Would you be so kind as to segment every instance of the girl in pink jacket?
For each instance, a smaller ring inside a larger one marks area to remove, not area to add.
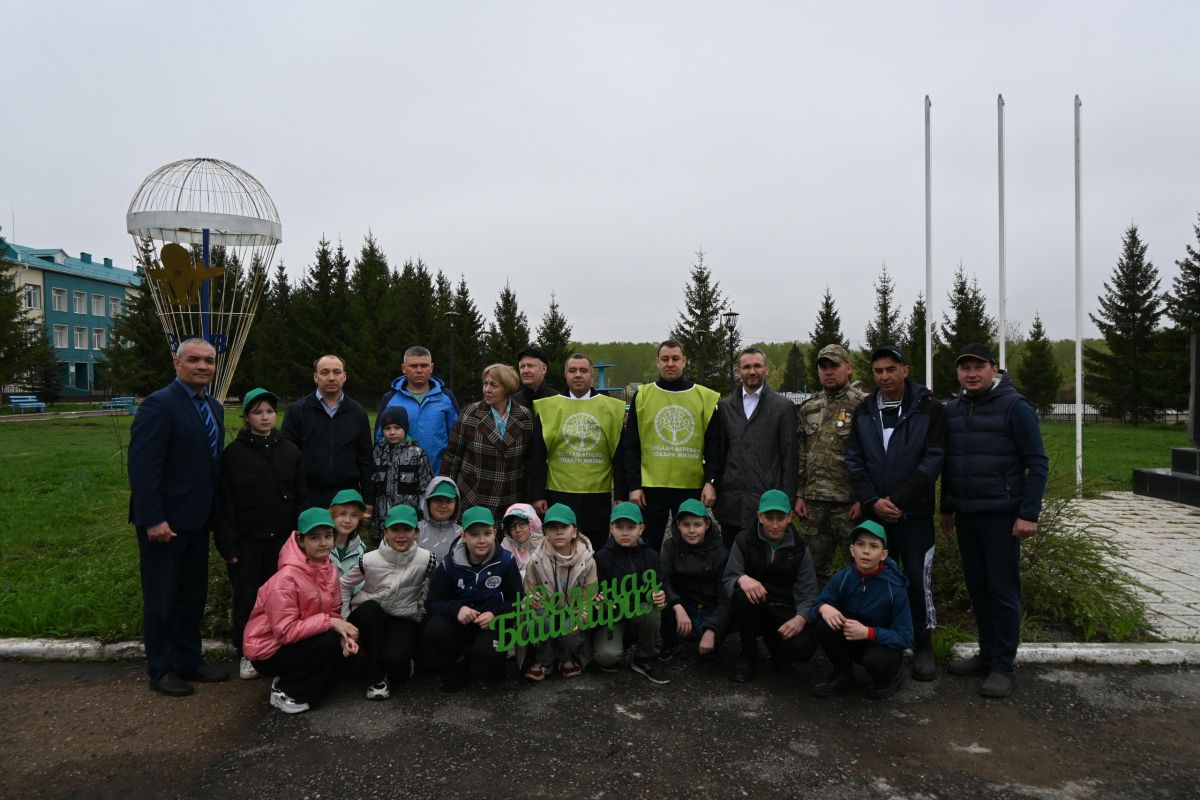
[[[245,654],[260,674],[273,677],[270,704],[288,714],[306,711],[321,699],[337,678],[340,660],[357,652],[358,629],[341,618],[341,601],[337,568],[330,556],[334,543],[334,522],[327,509],[310,508],[300,514],[298,530],[286,540],[280,552],[278,570],[258,591],[256,602],[245,630],[243,648]]]

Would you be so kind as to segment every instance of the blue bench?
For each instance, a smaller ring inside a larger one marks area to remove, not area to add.
[[[46,403],[40,402],[35,395],[10,395],[9,400],[15,413],[23,414],[27,410],[40,413],[45,411],[46,407]]]
[[[124,410],[131,413],[136,405],[136,399],[131,396],[122,396],[118,397],[114,397],[109,400],[99,404],[99,410]]]

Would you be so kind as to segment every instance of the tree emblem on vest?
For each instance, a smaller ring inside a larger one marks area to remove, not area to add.
[[[663,442],[674,445],[685,443],[691,439],[695,431],[696,424],[692,413],[687,409],[678,405],[668,405],[659,410],[656,414],[654,420],[655,431]]]
[[[567,446],[572,450],[584,452],[594,450],[600,443],[603,434],[602,427],[596,417],[586,412],[579,412],[570,415],[564,420],[561,430],[561,434]]]

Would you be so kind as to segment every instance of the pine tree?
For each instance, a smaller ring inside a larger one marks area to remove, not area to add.
[[[531,340],[527,316],[520,310],[516,294],[507,281],[494,307],[494,319],[488,330],[487,337],[487,348],[488,356],[492,363],[516,364],[516,354],[530,346]]]
[[[566,318],[561,312],[555,293],[552,292],[548,309],[543,316],[537,331],[537,343],[549,359],[548,375],[552,385],[560,384],[564,373],[566,359],[571,353],[571,341],[572,329]]]
[[[1186,257],[1175,262],[1180,273],[1173,278],[1171,291],[1165,295],[1165,315],[1175,324],[1157,333],[1155,337],[1155,362],[1159,364],[1157,393],[1159,402],[1163,408],[1187,410],[1190,400],[1190,368],[1191,334],[1200,334],[1200,252],[1190,244],[1186,246]],[[1200,243],[1200,223],[1192,226],[1196,239]]]
[[[729,386],[728,353],[732,350],[735,355],[741,344],[741,336],[736,327],[731,338],[722,324],[721,314],[727,306],[727,301],[720,289],[720,283],[713,280],[711,268],[705,264],[703,250],[697,250],[697,262],[691,268],[689,281],[684,290],[685,306],[668,336],[682,343],[688,360],[685,376],[695,382],[721,391]]]
[[[817,372],[817,363],[820,350],[828,344],[841,344],[849,350],[849,343],[841,328],[841,321],[831,292],[827,286],[818,310],[816,323],[811,335],[808,362],[808,386],[818,388],[820,384]]]
[[[868,322],[865,330],[866,350],[867,354],[883,345],[898,345],[904,331],[901,310],[896,304],[894,294],[894,283],[887,270],[885,263],[875,284],[875,318]]]
[[[429,338],[428,334],[433,329],[433,282],[428,268],[419,257],[415,263],[410,259],[405,262],[399,273],[394,275],[395,285],[395,301],[399,310],[399,324],[394,340],[404,343],[426,343]],[[402,353],[396,353],[393,366],[398,376]]]
[[[1200,333],[1200,252],[1190,244],[1185,246],[1187,256],[1175,262],[1180,272],[1172,281],[1172,289],[1165,297],[1165,314],[1179,328],[1188,333]],[[1200,224],[1193,224],[1193,231],[1198,243],[1200,243]]]
[[[393,381],[398,363],[390,363],[392,359],[380,357],[381,352],[389,352],[388,346],[398,325],[399,310],[394,302],[393,283],[386,256],[380,248],[372,233],[368,232],[354,264],[354,268],[349,280],[349,293],[343,327],[348,380],[360,397],[375,397]]]
[[[926,307],[923,295],[919,294],[915,301],[899,345],[908,362],[909,368],[909,380],[917,384],[928,385],[925,377],[926,365]],[[938,343],[936,328],[933,332],[933,339],[935,351]],[[957,378],[953,386],[957,386]]]
[[[284,399],[295,399],[312,390],[311,365],[318,354],[306,349],[294,332],[304,327],[296,317],[297,307],[293,305],[294,294],[288,278],[285,265],[281,259],[260,303],[261,312],[256,324],[259,346],[250,351],[252,383],[269,389]]]
[[[344,319],[348,305],[338,299],[345,300],[345,289],[339,293],[337,273],[329,241],[323,237],[319,240],[313,263],[306,270],[295,291],[291,295],[294,306],[293,316],[304,323],[293,330],[292,335],[300,340],[300,348],[310,361],[325,353],[345,354],[345,345],[343,334]]]
[[[805,387],[805,378],[806,368],[801,348],[798,343],[792,343],[787,356],[780,388],[781,392],[802,392]]]
[[[1159,292],[1161,282],[1157,269],[1146,257],[1148,245],[1141,241],[1136,224],[1125,231],[1121,255],[1114,269],[1111,280],[1104,283],[1104,292],[1098,299],[1098,314],[1088,314],[1099,329],[1108,348],[1108,353],[1085,346],[1086,382],[1097,397],[1104,412],[1136,425],[1155,416],[1158,404],[1156,398],[1155,332],[1163,312],[1163,300]]]
[[[157,263],[153,243],[149,238],[138,242],[135,258],[142,281],[141,287],[123,306],[123,313],[114,319],[107,346],[103,350],[108,362],[108,380],[114,392],[138,395],[148,395],[173,379],[172,354],[153,300],[145,280],[145,270]]]
[[[1014,375],[1019,389],[1029,402],[1042,414],[1049,412],[1056,401],[1057,395],[1062,383],[1061,371],[1054,356],[1051,344],[1047,337],[1039,314],[1035,314],[1034,321],[1030,330],[1029,337],[1023,348],[1022,359]]]
[[[432,354],[435,367],[435,376],[444,381],[448,378],[449,355],[451,336],[451,316],[447,313],[452,311],[455,297],[453,285],[443,271],[439,270],[432,284],[430,328],[415,343],[428,348]]]
[[[464,276],[460,280],[452,302],[452,309],[455,313],[454,321],[453,350],[449,355],[453,366],[454,380],[452,388],[463,405],[480,399],[482,395],[482,371],[486,365],[483,350],[480,345],[485,336],[485,321],[471,297]]]
[[[952,286],[947,296],[949,312],[943,313],[939,341],[935,343],[934,358],[935,385],[938,394],[949,397],[960,389],[957,377],[956,359],[958,354],[968,343],[983,343],[995,354],[997,327],[995,320],[986,314],[986,299],[975,277],[968,279],[964,268],[960,263],[956,270]]]

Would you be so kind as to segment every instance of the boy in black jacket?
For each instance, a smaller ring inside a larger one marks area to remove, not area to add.
[[[635,633],[637,638],[636,654],[629,663],[631,669],[656,684],[669,684],[669,679],[655,662],[658,651],[656,639],[660,626],[661,611],[666,602],[666,593],[660,590],[652,595],[654,610],[649,613],[597,629],[593,639],[594,657],[601,670],[615,672],[625,648],[627,633]],[[624,502],[614,507],[610,517],[610,536],[605,546],[595,557],[599,581],[620,580],[626,575],[635,574],[641,578],[648,569],[658,575],[660,571],[659,555],[640,538],[645,528],[640,508],[631,502]]]
[[[721,587],[729,553],[720,536],[713,528],[710,513],[700,500],[691,499],[681,504],[674,516],[672,536],[663,542],[661,554],[661,575],[669,613],[662,615],[661,629],[664,647],[659,659],[667,660],[677,651],[683,641],[699,638],[698,650],[701,655],[709,655],[715,650],[723,636],[728,618],[728,603],[721,600]]]
[[[732,619],[739,632],[742,650],[731,678],[737,682],[749,682],[756,670],[758,655],[757,639],[762,637],[776,667],[783,668],[811,659],[816,649],[816,639],[805,622],[818,588],[809,549],[792,528],[792,503],[784,491],[773,489],[763,493],[759,503],[756,529],[741,532],[734,541],[725,570],[725,593],[730,599]]]

